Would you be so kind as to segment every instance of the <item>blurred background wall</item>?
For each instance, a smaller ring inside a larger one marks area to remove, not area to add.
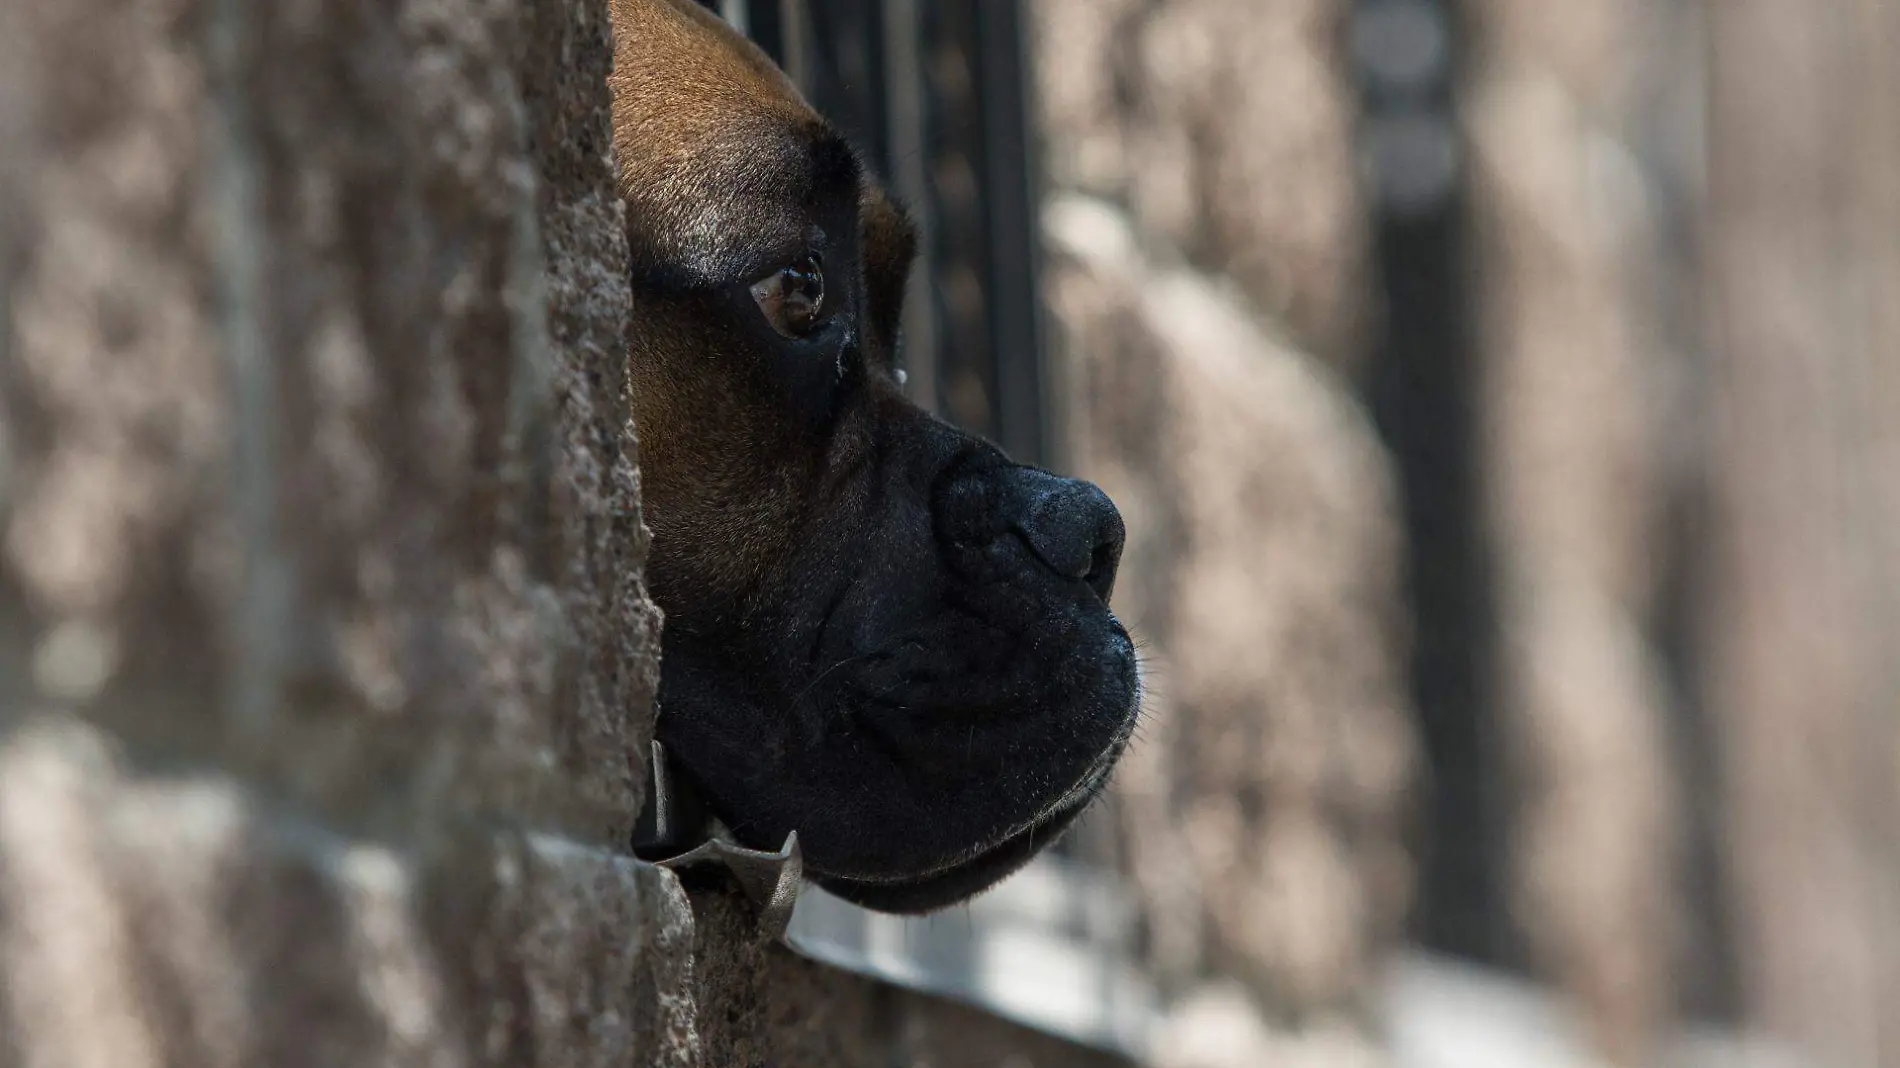
[[[1701,314],[1708,350],[1695,393],[1702,404],[1703,539],[1696,611],[1696,673],[1714,741],[1743,1018],[1846,1063],[1900,1063],[1900,778],[1900,468],[1900,58],[1900,9],[1889,3],[1830,4],[1799,12],[1770,2],[1708,5],[1707,200],[1699,222]]]
[[[1049,309],[1073,465],[1119,501],[1131,531],[1116,608],[1145,643],[1148,728],[1118,777],[1122,859],[1146,906],[1152,967],[1172,1011],[1156,1050],[1162,1064],[1194,1065],[1379,1063],[1369,1019],[1380,970],[1402,933],[1411,875],[1400,819],[1416,757],[1404,690],[1396,491],[1372,426],[1339,369],[1353,358],[1367,311],[1367,214],[1354,173],[1354,91],[1334,45],[1343,9],[1328,0],[1197,0],[1173,4],[1049,0],[1033,5],[1049,199],[1044,203]]]
[[[1256,1016],[1251,1034],[1303,1035],[1394,995],[1365,981],[1422,950],[1532,980],[1558,998],[1551,1031],[1610,1064],[1732,1063],[1776,1044],[1816,1064],[1896,1064],[1900,712],[1899,454],[1900,4],[1665,1],[1035,2],[1051,295],[1076,465],[1126,503],[1133,527],[1126,595],[1154,662],[1154,722],[1121,783],[1125,852],[1150,908],[1157,967],[1205,1027],[1215,988]],[[1740,1046],[1697,1042],[1709,1029],[1747,1038]]]

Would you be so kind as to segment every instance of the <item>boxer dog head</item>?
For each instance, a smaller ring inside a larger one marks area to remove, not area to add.
[[[1135,651],[1107,605],[1124,536],[1120,516],[1098,488],[1013,463],[995,447],[934,418],[904,398],[892,370],[902,296],[915,235],[854,153],[757,49],[689,0],[611,0],[617,53],[612,81],[616,151],[630,241],[634,300],[630,398],[640,441],[645,516],[653,535],[647,580],[665,615],[658,733],[738,840],[773,850],[795,829],[810,877],[839,896],[879,909],[918,912],[960,901],[1000,880],[1057,837],[1102,787],[1134,724],[1139,695]]]

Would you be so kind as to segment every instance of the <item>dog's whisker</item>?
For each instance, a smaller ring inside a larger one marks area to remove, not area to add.
[[[858,653],[842,658],[820,672],[804,685],[792,699],[790,703],[794,709],[819,685],[828,677],[843,668],[852,664],[869,658],[875,655],[875,651]]]

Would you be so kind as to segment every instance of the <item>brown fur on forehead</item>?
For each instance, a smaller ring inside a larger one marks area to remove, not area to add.
[[[795,247],[803,238],[805,201],[810,191],[814,146],[827,147],[837,139],[776,66],[755,46],[714,15],[689,0],[611,0],[616,66],[610,77],[616,155],[622,196],[627,201],[634,256],[702,279],[762,248]],[[851,169],[854,180],[856,164],[839,142],[834,163]]]

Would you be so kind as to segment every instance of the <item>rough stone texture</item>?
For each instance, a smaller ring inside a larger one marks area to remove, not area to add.
[[[1034,31],[1046,169],[1052,185],[1109,199],[1129,209],[1144,233],[1165,239],[1203,270],[1225,275],[1306,350],[1334,360],[1351,359],[1364,313],[1364,213],[1360,210],[1353,150],[1354,97],[1337,47],[1347,3],[1335,0],[1037,0],[1028,6]]]
[[[1467,94],[1482,315],[1482,414],[1490,538],[1496,555],[1503,650],[1499,691],[1513,786],[1513,913],[1540,970],[1575,1000],[1600,1051],[1618,1064],[1649,1064],[1663,1024],[1673,1011],[1672,938],[1682,917],[1677,874],[1682,811],[1671,753],[1674,712],[1652,640],[1671,475],[1663,428],[1684,364],[1664,341],[1661,297],[1670,292],[1660,249],[1658,192],[1635,143],[1656,103],[1652,75],[1673,67],[1665,6],[1622,0],[1537,5],[1491,0],[1474,6],[1480,49]]]
[[[629,825],[642,764],[624,759],[648,733],[656,615],[640,593],[632,466],[621,450],[624,308],[611,267],[618,230],[606,156],[605,20],[587,4],[538,5],[532,21],[504,2],[132,4],[103,0],[18,10],[30,51],[26,159],[8,199],[24,204],[5,386],[11,485],[4,581],[35,664],[15,674],[160,755],[224,761],[333,810],[380,821],[451,809],[539,818],[599,842],[619,839]],[[513,72],[532,58],[527,108]],[[543,275],[542,230],[557,268]]]
[[[0,228],[0,444],[0,1063],[40,1066],[311,1064],[703,1065],[691,992],[693,916],[673,877],[616,853],[636,812],[652,711],[658,617],[639,584],[644,544],[624,401],[625,252],[607,140],[607,23],[599,4],[428,0],[273,4],[6,0],[0,7],[0,193],[12,207]]]
[[[557,693],[557,704],[576,704],[570,764],[610,753],[633,753],[632,764],[593,786],[618,805],[618,789],[644,789],[645,765],[639,757],[650,730],[642,716],[655,697],[660,616],[645,595],[640,573],[647,554],[647,531],[640,520],[636,439],[625,402],[628,288],[622,208],[611,163],[610,102],[604,86],[611,59],[611,29],[604,3],[527,4],[517,63],[526,110],[529,147],[539,184],[539,230],[545,254],[549,338],[552,342],[558,469],[556,512],[563,520],[566,608],[586,666],[573,688]],[[621,842],[622,826],[614,822],[609,829]]]
[[[307,824],[219,774],[133,776],[99,733],[70,719],[45,719],[22,726],[0,746],[0,1022],[22,1066],[386,1065],[698,1065],[689,992],[692,919],[684,895],[668,874],[606,852],[513,834],[444,844],[425,858]]]
[[[1065,194],[1044,209],[1053,248],[1048,285],[1071,385],[1073,447],[1079,472],[1101,484],[1122,507],[1129,531],[1116,607],[1145,645],[1147,728],[1118,775],[1118,802],[1163,984],[1187,1006],[1206,981],[1235,980],[1264,1029],[1287,1036],[1339,1032],[1340,1041],[1285,1042],[1284,1063],[1337,1063],[1343,1043],[1374,1059],[1374,1041],[1361,1024],[1377,973],[1399,936],[1410,881],[1399,816],[1414,757],[1400,690],[1401,643],[1396,632],[1396,534],[1385,464],[1368,424],[1328,369],[1273,340],[1237,292],[1143,242],[1130,219],[1106,202]]]

